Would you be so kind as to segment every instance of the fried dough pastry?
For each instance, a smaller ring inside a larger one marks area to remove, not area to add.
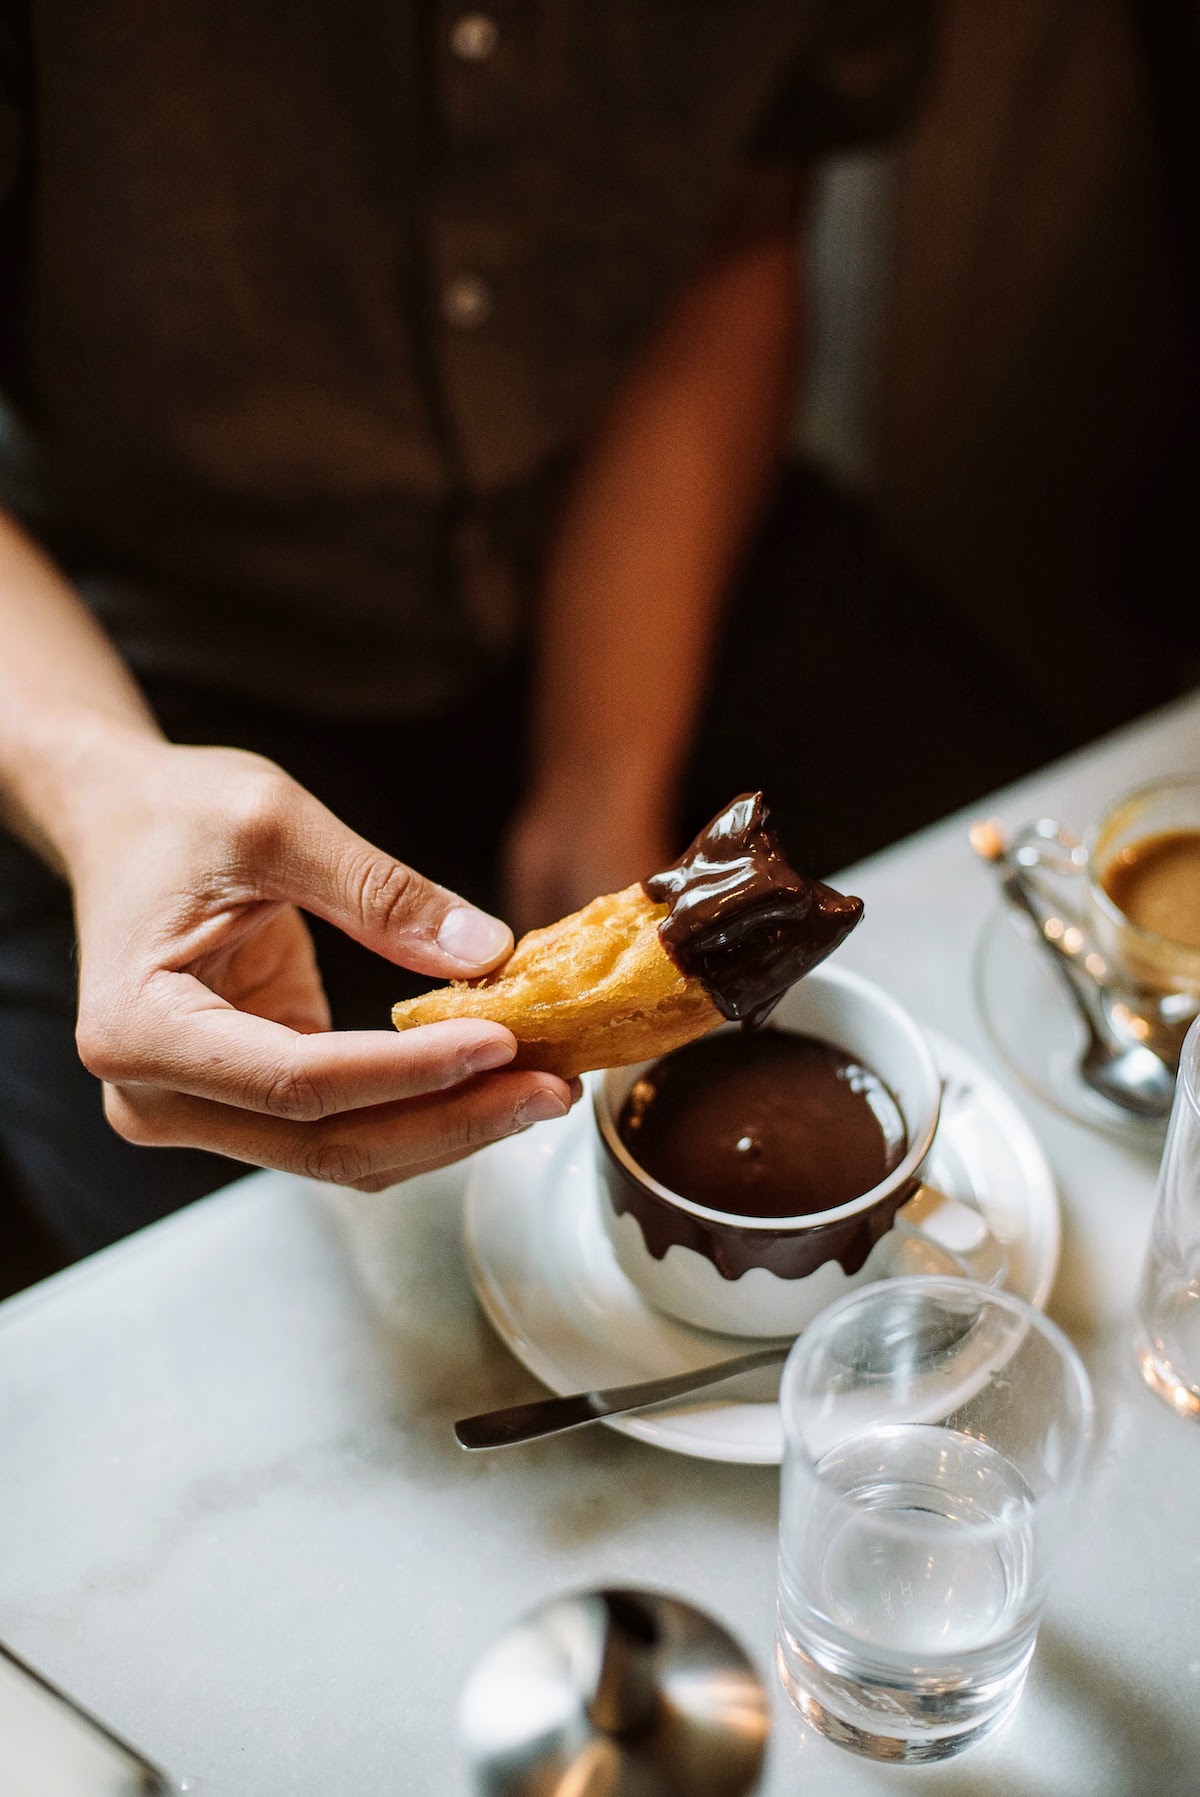
[[[512,1065],[572,1077],[585,1071],[650,1060],[701,1036],[728,1019],[760,1024],[790,986],[836,947],[862,917],[862,902],[795,873],[770,828],[761,793],[741,795],[706,827],[672,867],[616,894],[600,896],[580,911],[522,937],[503,966],[477,982],[456,983],[394,1006],[391,1017],[398,1030],[464,1016],[487,1019],[511,1028],[519,1047]]]
[[[451,1018],[474,1017],[502,1023],[518,1038],[518,1052],[511,1066],[551,1072],[568,1079],[587,1070],[647,1060],[703,1035],[724,1020],[699,980],[685,977],[662,946],[658,932],[669,906],[651,901],[640,884],[596,898],[580,911],[522,937],[505,965],[479,982],[458,983],[395,1005],[391,1018],[398,1029]]]

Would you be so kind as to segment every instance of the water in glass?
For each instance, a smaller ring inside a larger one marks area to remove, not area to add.
[[[963,1432],[915,1424],[898,1424],[841,1444],[810,1469],[794,1468],[784,1500],[805,1508],[806,1526],[783,1530],[780,1587],[780,1670],[794,1698],[824,1731],[853,1744],[854,1730],[895,1736],[895,1758],[936,1758],[998,1723],[1018,1697],[1035,1640],[1038,1605],[1028,1513],[1034,1497],[1018,1470],[989,1444]]]

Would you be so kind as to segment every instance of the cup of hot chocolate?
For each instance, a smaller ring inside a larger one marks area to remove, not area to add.
[[[914,1019],[884,991],[856,974],[824,966],[792,986],[763,1029],[729,1025],[658,1060],[605,1072],[595,1085],[596,1152],[604,1225],[622,1270],[656,1308],[697,1327],[736,1335],[775,1336],[797,1333],[829,1301],[855,1285],[897,1271],[896,1241],[914,1230],[901,1213],[921,1192],[939,1120],[941,1082],[930,1050]]]
[[[1014,870],[1044,918],[1048,935],[1089,971],[1103,991],[1114,1032],[1146,1043],[1174,1067],[1189,1023],[1200,1009],[1200,773],[1164,779],[1139,787],[1110,803],[1079,839],[1053,819],[1041,819],[1018,832],[1011,848]]]

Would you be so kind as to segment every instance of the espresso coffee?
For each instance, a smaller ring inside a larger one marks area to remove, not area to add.
[[[685,1046],[654,1063],[633,1085],[617,1121],[620,1138],[639,1167],[669,1190],[708,1208],[742,1216],[782,1218],[831,1210],[871,1190],[895,1169],[907,1149],[903,1118],[894,1096],[876,1074],[836,1047],[808,1036],[768,1029],[756,1034],[724,1032]]]
[[[1200,949],[1200,830],[1185,829],[1146,836],[1122,849],[1105,867],[1100,882],[1111,901],[1137,928],[1191,948]]]

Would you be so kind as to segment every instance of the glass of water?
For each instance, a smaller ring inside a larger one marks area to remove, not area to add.
[[[1060,1329],[1021,1299],[968,1281],[925,1276],[879,1282],[854,1291],[825,1310],[798,1340],[785,1367],[780,1394],[785,1433],[780,1540],[777,1664],[785,1689],[811,1724],[833,1740],[875,1759],[908,1762],[936,1760],[958,1752],[1002,1721],[1019,1698],[1033,1650],[1054,1551],[1083,1471],[1092,1420],[1091,1388],[1079,1357]]]
[[[1142,1373],[1148,1384],[1181,1414],[1200,1418],[1200,1022],[1197,1018],[1184,1039],[1172,1111],[1159,1174],[1158,1195],[1138,1306],[1137,1354]]]

